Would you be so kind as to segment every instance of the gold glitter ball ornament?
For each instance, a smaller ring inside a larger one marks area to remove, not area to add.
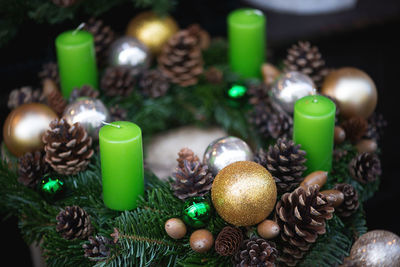
[[[266,218],[271,212],[275,206],[277,195],[277,190],[275,182],[271,174],[263,167],[259,164],[249,161],[238,161],[227,166],[220,171],[214,180],[211,191],[212,201],[217,212],[225,221],[236,226],[249,226],[257,224]]]
[[[170,16],[161,17],[157,15],[152,11],[148,11],[139,14],[132,19],[127,26],[126,35],[131,36],[136,38],[148,47],[152,54],[152,55],[156,55],[160,52],[162,47],[169,39],[173,35],[179,30],[179,28],[175,20]]]

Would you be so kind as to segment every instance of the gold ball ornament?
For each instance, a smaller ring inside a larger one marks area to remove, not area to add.
[[[19,106],[8,115],[3,127],[3,139],[7,147],[12,154],[19,157],[29,152],[42,149],[43,145],[42,138],[43,133],[49,128],[49,123],[58,117],[56,113],[46,105],[37,103],[30,103]]]
[[[195,251],[199,253],[204,253],[211,249],[214,243],[214,239],[212,233],[209,231],[205,229],[200,229],[195,231],[191,234],[189,242],[190,242],[190,247]]]
[[[365,118],[368,118],[373,112],[377,104],[377,90],[375,84],[368,74],[356,68],[349,67],[345,67],[334,71],[327,75],[322,86],[321,93],[332,97],[336,99],[340,109],[340,115],[346,118],[358,116]]]
[[[163,17],[157,16],[153,11],[148,11],[139,14],[132,19],[127,26],[126,35],[134,37],[146,45],[153,55],[159,54],[163,45],[179,30],[179,28],[175,20],[170,16]]]
[[[172,218],[168,220],[167,220],[165,224],[165,230],[170,237],[174,239],[180,239],[184,237],[187,231],[186,225],[184,223],[181,219],[177,218]]]
[[[211,191],[212,201],[217,212],[225,221],[236,226],[249,226],[257,224],[266,218],[271,212],[275,206],[277,195],[277,190],[275,182],[271,174],[263,167],[259,164],[249,161],[238,161],[227,166],[220,171],[214,180]]]

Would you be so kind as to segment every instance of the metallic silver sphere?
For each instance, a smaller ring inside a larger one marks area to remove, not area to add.
[[[287,72],[282,75],[278,79],[274,84],[272,88],[272,95],[275,101],[279,103],[280,105],[286,112],[293,113],[294,107],[295,102],[302,97],[316,93],[316,88],[312,80],[308,76],[296,71],[290,71],[292,72]]]
[[[151,59],[149,50],[145,45],[135,38],[127,36],[118,39],[111,44],[109,52],[109,64],[112,66],[125,66],[135,68],[139,70],[144,69],[149,67]]]
[[[78,122],[85,128],[88,133],[94,140],[98,140],[98,133],[103,121],[106,122],[110,120],[110,114],[108,110],[104,104],[100,100],[93,98],[85,97],[81,97],[67,106],[63,114],[64,119],[71,124]]]
[[[232,136],[220,138],[212,142],[207,148],[204,154],[203,162],[208,165],[209,170],[215,175],[222,169],[228,165],[235,162],[240,161],[253,161],[253,153],[247,143],[240,139]]]

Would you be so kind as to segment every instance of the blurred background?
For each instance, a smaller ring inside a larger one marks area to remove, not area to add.
[[[400,235],[400,230],[395,207],[400,201],[400,185],[398,155],[400,148],[400,139],[396,131],[400,116],[399,104],[400,100],[400,37],[400,1],[394,0],[260,0],[234,1],[198,0],[178,2],[172,14],[182,28],[193,23],[198,23],[210,33],[212,37],[226,36],[226,16],[232,9],[248,6],[263,10],[267,17],[267,57],[269,62],[279,65],[286,56],[287,49],[299,40],[308,40],[314,45],[318,46],[327,66],[333,68],[348,66],[356,67],[368,73],[375,82],[378,90],[378,101],[377,112],[382,113],[388,124],[381,144],[383,173],[380,188],[376,195],[366,203],[367,229],[385,229]],[[13,38],[0,47],[0,116],[1,128],[9,111],[7,107],[8,94],[12,89],[27,85],[39,84],[37,73],[45,62],[55,60],[54,39],[62,31],[76,27],[80,22],[89,18],[83,14],[76,19],[52,25],[29,20],[23,22]],[[1,220],[1,236],[6,237],[7,247],[2,250],[2,255],[14,255],[18,252],[18,257],[13,257],[13,266],[32,266],[28,247],[21,238],[15,217]],[[132,3],[122,2],[99,17],[118,32],[124,34],[127,23],[141,10],[133,7]]]

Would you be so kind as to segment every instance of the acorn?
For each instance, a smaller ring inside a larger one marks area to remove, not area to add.
[[[257,226],[257,231],[260,236],[266,239],[270,239],[274,238],[278,235],[280,231],[280,227],[279,226],[275,221],[266,219]]]
[[[200,229],[195,231],[191,234],[189,242],[190,242],[190,247],[196,252],[200,253],[204,253],[211,249],[212,245],[213,247],[214,240],[213,236],[211,232],[205,229]]]
[[[377,149],[377,144],[374,140],[370,139],[361,139],[356,145],[356,146],[358,153],[374,153]]]
[[[306,188],[309,186],[316,184],[318,184],[321,189],[326,182],[327,182],[327,178],[328,172],[324,171],[315,171],[306,176],[304,180],[301,182],[300,186],[304,188]]]
[[[181,219],[177,218],[172,218],[168,220],[167,220],[165,224],[165,230],[170,237],[174,239],[180,239],[184,237],[187,231],[186,225],[184,223]]]
[[[334,142],[335,144],[339,144],[343,142],[346,138],[346,134],[344,129],[340,126],[335,126],[334,131]]]
[[[328,190],[325,190],[320,192],[321,194],[326,195],[327,199],[334,205],[331,205],[335,208],[340,206],[343,203],[344,199],[344,195],[341,191],[332,189]]]

